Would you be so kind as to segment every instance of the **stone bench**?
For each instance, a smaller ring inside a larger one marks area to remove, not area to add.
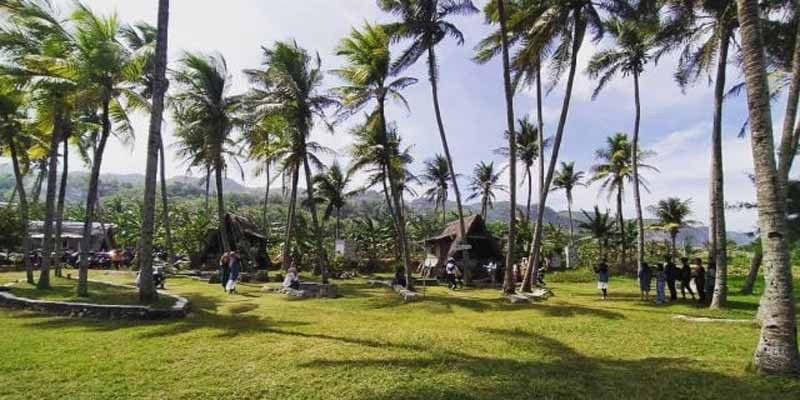
[[[381,286],[389,288],[393,290],[399,294],[403,298],[405,302],[412,302],[420,300],[421,298],[420,294],[416,292],[411,291],[400,285],[393,285],[390,281],[376,280],[371,280],[367,282],[373,286]]]

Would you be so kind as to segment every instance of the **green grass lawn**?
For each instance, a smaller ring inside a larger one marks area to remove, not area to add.
[[[26,282],[19,282],[11,289],[11,293],[17,296],[41,300],[75,302],[98,304],[139,305],[138,293],[135,289],[112,286],[94,282],[88,282],[90,297],[77,297],[76,292],[77,280],[51,276],[51,290],[38,290],[35,285],[31,285]],[[111,282],[115,280],[119,283],[134,284],[129,274],[124,277],[129,279],[109,278],[110,275],[101,275],[93,277],[97,280]],[[172,297],[161,296],[158,302],[152,306],[163,308],[171,307],[176,302]]]
[[[751,318],[755,312],[758,296],[731,296],[731,309],[720,313],[698,309],[687,302],[663,307],[639,302],[634,280],[618,278],[611,281],[611,300],[601,301],[593,282],[560,283],[555,274],[547,276],[557,296],[543,303],[511,306],[492,289],[449,292],[443,287],[427,287],[423,302],[404,304],[396,294],[382,288],[369,288],[363,280],[341,282],[342,299],[296,300],[276,294],[262,294],[257,285],[240,285],[241,295],[226,296],[221,287],[189,279],[170,279],[168,289],[191,299],[196,313],[182,320],[154,322],[101,322],[43,316],[26,312],[0,310],[0,399],[196,399],[200,398],[327,399],[605,399],[628,398],[659,399],[800,399],[800,381],[760,377],[748,371],[759,327],[748,324],[698,323],[672,319],[674,313],[731,318]],[[92,274],[94,279],[130,281],[130,276]],[[20,278],[21,274],[2,274],[0,281]],[[733,280],[733,292],[741,281]]]

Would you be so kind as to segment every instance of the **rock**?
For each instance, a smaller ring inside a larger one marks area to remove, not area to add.
[[[511,303],[512,304],[518,304],[529,303],[529,301],[528,297],[521,295],[514,294],[512,295],[507,295],[506,297]]]
[[[532,289],[532,292],[528,293],[521,293],[521,295],[529,299],[538,301],[547,299],[553,296],[553,292],[549,288],[543,287],[537,287]]]

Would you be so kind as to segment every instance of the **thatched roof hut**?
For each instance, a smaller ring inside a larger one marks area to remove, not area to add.
[[[270,261],[266,256],[267,238],[258,225],[255,224],[242,216],[231,213],[225,213],[225,227],[229,244],[232,250],[237,250],[242,256],[244,261],[247,266],[254,266],[259,269],[265,269],[269,267]],[[206,245],[200,260],[208,266],[216,266],[216,262],[222,253],[222,248],[219,230],[216,229],[209,232],[206,241]]]
[[[459,244],[469,244],[469,255],[470,261],[473,265],[480,265],[488,261],[501,261],[503,256],[499,240],[489,232],[483,219],[479,214],[465,218],[466,238],[462,238],[460,232],[460,223],[457,219],[445,227],[439,235],[429,238],[424,241],[429,260],[435,260],[435,264],[428,267],[435,269],[443,267],[448,257],[453,257],[459,262],[463,262],[463,253]]]

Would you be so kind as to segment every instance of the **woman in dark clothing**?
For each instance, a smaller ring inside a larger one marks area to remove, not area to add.
[[[236,283],[239,277],[241,270],[241,260],[239,254],[235,251],[231,251],[229,258],[230,274],[226,288],[227,292],[232,294],[236,292]]]
[[[691,280],[691,268],[687,257],[681,258],[682,267],[680,271],[681,292],[683,299],[686,299],[685,291],[688,290],[693,300],[695,300],[695,295],[691,288],[690,284]]]
[[[223,289],[227,291],[226,289],[230,274],[229,257],[229,253],[224,253],[221,257],[219,263],[219,267],[220,283]]]
[[[638,273],[641,301],[649,301],[649,293],[651,289],[652,271],[648,264],[643,261],[641,270]]]
[[[705,281],[705,276],[706,272],[702,265],[702,260],[696,257],[694,265],[695,263],[692,273],[694,280],[700,304],[704,304],[706,302]]]

